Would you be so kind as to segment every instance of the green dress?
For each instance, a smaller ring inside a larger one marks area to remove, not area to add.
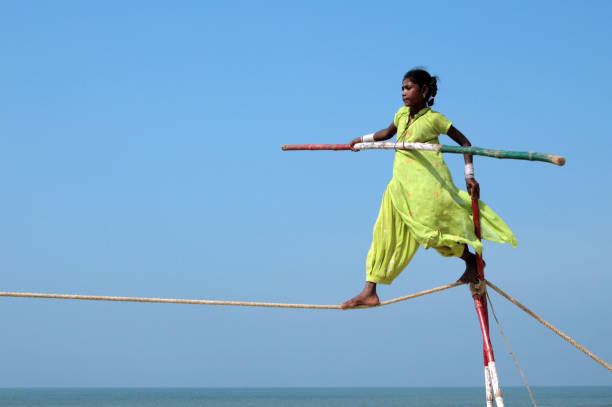
[[[373,234],[373,241],[366,262],[366,281],[388,284],[404,269],[419,247],[433,248],[446,257],[461,256],[465,244],[469,244],[478,252],[482,252],[482,243],[475,237],[470,195],[455,186],[441,153],[432,151],[412,151],[398,150],[395,154],[393,176],[387,187]],[[403,107],[395,114],[394,123],[398,130],[397,141],[439,144],[438,138],[439,134],[447,134],[452,124],[445,116],[428,108],[419,110],[408,127],[410,108]],[[479,200],[481,227],[483,239],[517,246],[517,241],[509,227],[483,202]]]

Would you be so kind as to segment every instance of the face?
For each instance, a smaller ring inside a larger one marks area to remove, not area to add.
[[[420,86],[414,83],[409,79],[404,79],[402,83],[402,98],[406,106],[410,107],[414,107],[421,106],[425,104],[425,97],[427,93],[427,86],[420,87]]]

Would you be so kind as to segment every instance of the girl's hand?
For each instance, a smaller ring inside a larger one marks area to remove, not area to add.
[[[474,198],[477,199],[481,198],[480,197],[480,191],[478,182],[475,179],[471,178],[467,178],[466,181],[466,185],[468,193]]]
[[[361,151],[354,148],[354,145],[358,143],[361,143],[361,137],[358,137],[354,139],[349,143],[349,145],[352,151],[356,152]]]

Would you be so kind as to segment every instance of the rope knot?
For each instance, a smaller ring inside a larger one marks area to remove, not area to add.
[[[481,296],[485,294],[486,292],[486,281],[484,280],[478,280],[478,282],[474,283],[470,283],[470,289],[472,296],[477,295]]]

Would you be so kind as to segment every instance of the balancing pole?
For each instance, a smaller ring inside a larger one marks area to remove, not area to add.
[[[475,284],[471,282],[470,287],[483,337],[483,348],[486,400],[487,407],[493,407],[493,398],[498,407],[504,407],[503,395],[500,386],[494,358],[493,350],[489,334],[489,327],[488,310],[486,296],[486,286],[484,276],[484,265],[482,255],[476,252],[476,257],[479,282]],[[473,219],[477,238],[481,241],[481,232],[479,214],[478,198],[472,197],[472,201]]]
[[[512,159],[547,162],[560,166],[565,165],[565,158],[561,156],[534,152],[527,152],[500,150],[489,149],[471,146],[452,146],[439,144],[404,142],[365,142],[355,144],[354,149],[359,150],[381,149],[388,150],[415,150],[434,151],[443,153],[466,154],[477,155],[502,159]],[[281,146],[283,151],[316,150],[323,150],[342,151],[351,150],[349,144],[289,144]]]

